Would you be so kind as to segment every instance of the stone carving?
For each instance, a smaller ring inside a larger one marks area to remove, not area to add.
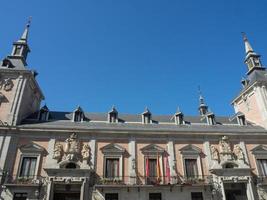
[[[223,136],[219,143],[220,151],[220,153],[227,154],[232,153],[229,140],[227,136]]]
[[[1,104],[5,99],[5,96],[0,92],[0,106]]]
[[[2,81],[3,90],[4,89],[5,91],[9,91],[12,90],[12,89],[14,85],[13,81],[9,78],[8,78]]]
[[[81,155],[82,155],[82,159],[87,161],[90,160],[91,154],[91,150],[89,144],[84,144],[82,148]]]
[[[235,155],[238,160],[244,160],[244,153],[240,146],[237,144],[235,145],[234,146],[234,150],[233,151]]]
[[[211,156],[213,160],[219,160],[219,153],[217,149],[214,145],[211,145],[210,149],[211,147]]]
[[[70,161],[74,161],[78,159],[79,149],[80,151],[80,146],[79,142],[77,138],[77,134],[76,133],[72,133],[70,137],[65,140],[64,151],[64,158],[62,159]]]
[[[55,160],[60,161],[62,157],[63,151],[63,146],[61,144],[57,143],[56,143],[53,153],[53,159],[57,159]]]

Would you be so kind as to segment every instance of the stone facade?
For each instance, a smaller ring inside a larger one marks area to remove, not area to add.
[[[40,199],[45,200],[114,200],[118,199],[165,200],[188,199],[196,200],[207,199],[220,200],[243,199],[252,200],[267,199],[267,122],[266,71],[245,37],[246,57],[245,61],[249,69],[246,80],[242,81],[244,88],[233,101],[236,114],[232,117],[223,117],[210,113],[202,95],[200,95],[199,116],[188,117],[178,110],[173,116],[155,116],[146,108],[142,114],[138,115],[120,114],[114,107],[106,114],[84,112],[80,107],[71,112],[52,112],[46,105],[40,108],[40,104],[44,97],[40,88],[35,78],[36,72],[28,70],[26,60],[29,50],[28,41],[29,23],[22,36],[14,45],[13,52],[0,63],[0,169],[1,199],[8,200]]]

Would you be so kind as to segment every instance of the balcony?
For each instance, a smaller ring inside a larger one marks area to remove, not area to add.
[[[139,176],[135,177],[127,176],[109,178],[105,177],[99,177],[96,183],[96,185],[104,185],[108,186],[125,185],[150,185],[154,186],[161,185],[209,185],[211,181],[212,178],[209,174],[208,176],[204,176],[184,177],[180,177],[176,176],[170,177],[163,176],[159,177],[151,177]]]
[[[44,179],[44,177],[35,175],[31,176],[24,176],[10,175],[5,176],[4,185],[9,186],[13,185],[30,186],[37,186],[41,185]]]

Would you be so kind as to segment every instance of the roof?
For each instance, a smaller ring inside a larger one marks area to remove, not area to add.
[[[266,82],[267,84],[267,72],[265,68],[263,67],[259,68],[256,68],[252,71],[251,72],[247,77],[248,83],[239,93],[237,96],[237,98],[246,90],[255,83],[258,82]]]
[[[29,128],[60,129],[67,129],[78,130],[82,129],[91,130],[123,130],[150,131],[182,131],[189,132],[187,131],[212,132],[258,132],[267,133],[267,131],[263,128],[249,123],[245,126],[238,125],[237,120],[230,121],[228,117],[220,116],[216,117],[216,125],[207,125],[206,119],[201,116],[184,116],[185,124],[179,125],[175,124],[174,120],[173,115],[153,115],[152,119],[152,123],[148,124],[143,124],[141,114],[119,114],[119,123],[108,123],[108,113],[84,113],[85,117],[84,122],[72,122],[72,112],[49,112],[49,121],[40,121],[37,119],[38,113],[35,113],[27,118],[22,123],[19,127]]]

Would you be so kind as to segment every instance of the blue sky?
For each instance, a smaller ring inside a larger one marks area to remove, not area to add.
[[[51,0],[42,1],[30,0],[25,1],[17,0],[2,0],[0,4],[1,8],[0,17],[0,57],[2,58],[11,52],[12,42],[18,39],[22,32],[28,17],[32,15],[32,23],[29,42],[32,51],[28,59],[29,68],[39,71],[38,80],[45,95],[48,107],[53,110],[71,111],[80,104],[84,110],[90,112],[107,112],[114,104],[121,113],[141,113],[147,105],[153,114],[173,114],[178,106],[187,115],[198,115],[198,85],[200,85],[206,101],[213,112],[217,115],[231,115],[233,111],[230,102],[241,89],[240,80],[246,74],[247,69],[243,62],[244,58],[244,47],[241,35],[242,30],[246,33],[255,51],[262,55],[263,64],[267,63],[267,11],[267,1],[227,0],[222,1],[206,0],[199,1],[195,0],[141,0],[128,1],[124,0],[103,0],[99,1],[79,0],[73,1],[59,0],[55,1]]]

